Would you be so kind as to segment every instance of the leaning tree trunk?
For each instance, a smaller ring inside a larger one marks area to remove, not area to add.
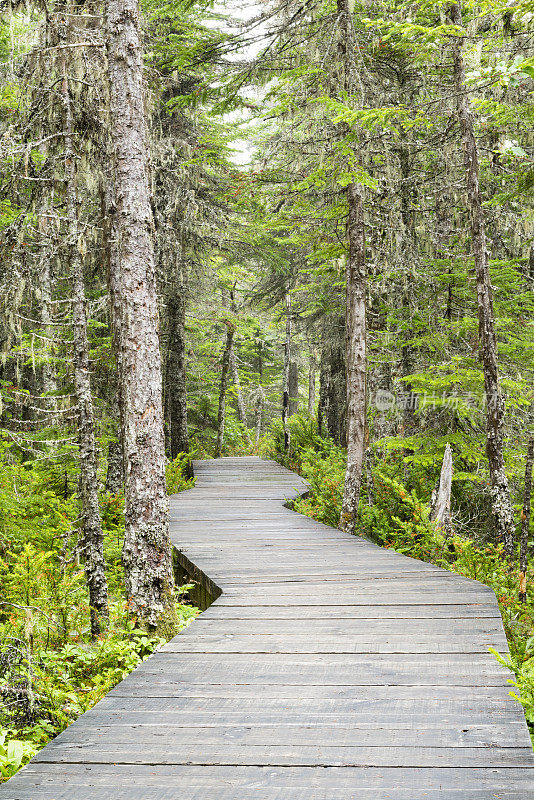
[[[61,89],[64,123],[66,203],[68,261],[72,277],[73,346],[74,384],[77,404],[80,465],[80,490],[82,513],[82,523],[81,550],[83,555],[86,581],[88,587],[92,636],[97,637],[105,626],[109,615],[102,528],[99,505],[97,468],[98,464],[95,436],[94,419],[89,366],[89,345],[87,331],[86,301],[82,260],[79,245],[79,230],[77,214],[76,159],[73,142],[74,128],[69,84],[67,75],[66,56],[63,54],[61,68]]]
[[[365,448],[366,408],[366,286],[365,241],[363,209],[363,192],[361,186],[352,182],[347,188],[348,216],[348,256],[346,264],[346,365],[347,387],[347,463],[340,521],[340,528],[354,534],[359,501]],[[338,0],[338,9],[342,18],[343,39],[342,46],[345,68],[345,88],[350,96],[355,83],[354,35],[350,0]]]
[[[183,282],[173,292],[167,300],[168,342],[166,371],[167,377],[167,400],[169,416],[171,458],[175,459],[180,453],[189,453],[189,440],[187,422],[187,402],[185,357],[186,347],[185,324],[185,314],[186,306]],[[189,477],[192,477],[192,471],[189,464]]]
[[[225,421],[226,394],[232,353],[233,339],[235,332],[235,325],[227,320],[223,320],[227,328],[227,333],[225,345],[222,358],[219,397],[217,425],[217,437],[216,442],[215,457],[220,457],[222,452],[224,435]]]
[[[520,577],[519,600],[526,603],[527,597],[527,578],[528,556],[528,544],[530,524],[531,507],[532,475],[534,459],[534,437],[530,437],[529,440],[525,467],[524,496],[523,507],[521,517],[522,521],[520,539]]]
[[[123,553],[127,595],[131,608],[149,628],[156,627],[163,615],[173,611],[174,591],[171,551],[168,528],[162,396],[162,376],[157,324],[158,317],[152,232],[153,224],[148,181],[147,142],[143,90],[142,53],[139,8],[137,0],[105,0],[110,102],[110,119],[114,174],[114,227],[117,235],[111,242],[110,267],[110,286],[117,351],[125,465],[125,535]]]
[[[487,405],[486,428],[486,449],[489,465],[493,515],[498,538],[503,541],[506,554],[511,558],[514,547],[514,522],[507,476],[505,470],[503,447],[503,430],[505,407],[498,379],[498,365],[492,290],[490,279],[484,215],[479,180],[478,151],[469,99],[465,86],[465,71],[462,53],[463,37],[454,37],[453,55],[455,88],[457,97],[457,110],[463,145],[467,190],[467,198],[471,219],[471,235],[476,274],[480,349]],[[455,25],[462,26],[461,6],[457,3],[450,7],[451,20]]]
[[[284,450],[288,453],[290,446],[290,430],[287,423],[287,419],[289,414],[290,398],[289,384],[290,376],[291,350],[292,322],[291,316],[292,312],[291,295],[288,288],[285,297],[285,318],[286,326],[285,331],[284,354],[282,397],[282,420],[284,440]]]

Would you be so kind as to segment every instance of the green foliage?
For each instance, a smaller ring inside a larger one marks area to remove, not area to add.
[[[35,755],[39,748],[33,742],[10,738],[12,731],[0,728],[0,781],[9,779]]]
[[[187,470],[191,462],[191,455],[184,453],[180,453],[174,460],[167,463],[166,468],[166,482],[168,494],[174,494],[192,488],[195,483],[195,479],[187,478]]]

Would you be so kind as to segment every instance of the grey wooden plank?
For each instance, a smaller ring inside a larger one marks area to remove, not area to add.
[[[201,758],[206,756],[206,748],[219,747],[217,758],[232,758],[235,750],[243,748],[260,748],[265,751],[282,748],[297,758],[301,748],[342,748],[352,751],[350,757],[363,748],[398,748],[411,751],[414,747],[429,749],[520,749],[533,750],[522,723],[466,725],[462,728],[445,724],[432,726],[424,725],[417,726],[382,723],[365,725],[354,723],[331,725],[312,723],[305,725],[297,723],[283,725],[252,722],[242,725],[219,722],[215,725],[193,727],[173,724],[166,720],[162,725],[154,715],[151,720],[133,724],[126,719],[122,724],[106,725],[72,725],[68,734],[62,734],[53,740],[44,760],[52,760],[72,749],[91,750],[92,756],[98,758],[100,752],[117,750],[138,753],[163,746],[169,754],[178,754],[196,748]]]
[[[267,606],[262,605],[250,606],[221,606],[218,600],[203,613],[206,619],[224,619],[229,621],[233,619],[297,619],[305,621],[309,619],[333,619],[337,620],[350,619],[435,619],[493,619],[502,621],[496,604],[482,603],[470,603],[445,605],[425,604],[420,603],[406,606],[362,605],[348,604],[344,606],[327,607],[319,605]]]
[[[294,766],[380,766],[441,767],[445,766],[470,767],[506,767],[534,766],[533,748],[461,747],[364,747],[309,746],[300,742],[287,745],[208,744],[168,743],[163,734],[160,741],[154,744],[142,740],[124,743],[112,742],[109,747],[91,740],[63,746],[53,741],[34,758],[35,763],[77,763],[87,761],[94,763],[153,764],[176,764]]]
[[[404,635],[417,636],[424,636],[430,633],[444,637],[463,636],[479,636],[485,634],[494,634],[505,638],[500,618],[482,618],[476,622],[476,634],[473,633],[473,620],[466,617],[404,619],[401,627],[397,619],[349,618],[341,620],[320,618],[304,620],[298,618],[292,619],[256,619],[252,625],[249,620],[233,619],[230,626],[226,617],[219,614],[211,617],[205,613],[196,618],[194,627],[187,628],[180,633],[180,637],[195,637],[213,633],[235,635],[244,633],[249,635],[309,633],[310,636],[321,635],[339,636],[354,635],[399,635],[400,630]]]
[[[278,635],[250,636],[242,635],[222,634],[201,636],[193,635],[174,641],[165,648],[165,652],[194,653],[285,653],[298,654],[320,653],[343,654],[349,653],[360,654],[374,653],[391,654],[416,654],[439,653],[447,654],[458,653],[467,654],[478,653],[492,647],[502,652],[509,651],[504,635],[472,636],[420,636],[415,642],[408,636],[390,636],[382,639],[378,636],[371,638],[338,635],[334,636],[313,638],[309,635],[300,636],[288,634],[284,637]]]
[[[482,685],[474,687],[470,686],[449,684],[440,685],[432,684],[385,684],[372,686],[356,684],[296,684],[262,683],[261,694],[256,684],[250,683],[200,683],[193,680],[183,680],[177,685],[167,686],[163,683],[154,683],[146,682],[135,691],[123,681],[108,694],[106,698],[125,700],[137,699],[141,703],[144,699],[151,700],[155,698],[161,700],[168,707],[172,698],[171,708],[178,698],[195,698],[200,701],[225,698],[230,701],[263,697],[267,703],[271,700],[279,700],[285,704],[286,709],[298,707],[313,700],[319,700],[327,702],[334,700],[345,701],[371,699],[384,700],[393,704],[397,699],[423,700],[429,697],[441,699],[453,698],[465,702],[467,706],[476,701],[495,700],[517,707],[517,703],[509,694],[509,686],[503,691],[502,685]]]
[[[42,764],[30,763],[23,773],[19,773],[17,783],[21,785],[22,779],[34,776],[56,788],[66,784],[85,790],[89,782],[96,787],[110,786],[118,790],[121,786],[150,788],[171,785],[180,786],[180,796],[189,789],[230,791],[240,789],[263,796],[263,792],[278,789],[282,791],[299,788],[309,792],[321,792],[331,789],[351,792],[351,800],[359,800],[358,789],[375,791],[394,790],[401,787],[413,792],[411,800],[419,800],[421,791],[481,791],[487,793],[485,800],[493,800],[491,791],[503,792],[510,788],[523,791],[522,800],[529,798],[533,777],[531,769],[485,768],[474,770],[464,770],[456,768],[372,768],[336,767],[308,769],[296,767],[276,769],[256,766],[217,766],[206,768],[190,765],[109,765],[75,764],[71,765],[49,764],[45,774]],[[1,800],[6,800],[10,795],[4,794]],[[176,800],[176,788],[172,798]],[[323,795],[315,794],[317,800]]]

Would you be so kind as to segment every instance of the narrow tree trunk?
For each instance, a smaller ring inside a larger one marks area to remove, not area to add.
[[[340,525],[343,530],[354,533],[360,493],[362,471],[365,449],[366,401],[366,289],[365,244],[362,195],[358,186],[352,184],[348,187],[349,213],[348,233],[349,241],[349,252],[346,269],[347,287],[346,291],[347,373],[347,462]]]
[[[78,431],[80,462],[80,493],[82,513],[82,528],[81,547],[89,596],[91,627],[92,637],[98,637],[109,615],[102,528],[99,505],[97,468],[98,464],[95,436],[93,407],[89,367],[89,345],[87,331],[86,301],[82,260],[79,245],[79,231],[77,215],[76,158],[73,142],[74,131],[70,93],[66,68],[66,56],[62,56],[61,88],[64,116],[65,167],[67,234],[66,242],[70,269],[72,276],[73,306],[73,352],[74,379],[78,416]]]
[[[527,601],[527,579],[528,557],[528,544],[530,524],[531,506],[532,478],[534,459],[534,438],[532,435],[529,439],[525,466],[524,497],[521,519],[522,520],[520,538],[520,576],[519,599],[522,603]]]
[[[308,414],[310,418],[313,418],[315,414],[316,396],[316,361],[315,354],[312,352],[309,357],[308,384]]]
[[[243,426],[243,430],[246,442],[250,447],[251,443],[250,435],[247,424],[247,417],[245,405],[242,393],[238,369],[234,349],[232,348],[230,359],[230,366],[232,378],[236,394],[236,399],[238,418]]]
[[[328,427],[329,401],[330,393],[329,389],[330,377],[329,364],[326,355],[326,349],[323,345],[321,352],[319,376],[319,392],[318,415],[318,429],[321,436],[328,434]]]
[[[226,340],[222,358],[220,386],[219,393],[218,418],[217,421],[217,436],[215,453],[215,457],[220,457],[222,452],[224,435],[225,419],[226,394],[231,360],[233,341],[235,330],[235,325],[228,320],[224,320],[227,330]]]
[[[445,450],[441,469],[438,489],[436,495],[431,502],[430,520],[435,522],[438,527],[447,535],[452,534],[451,503],[451,494],[453,470],[452,452],[449,444],[447,443]]]
[[[255,444],[257,445],[261,436],[262,422],[265,400],[265,393],[263,387],[259,384],[256,399],[256,411],[255,434]]]
[[[347,463],[340,521],[340,528],[354,534],[359,501],[365,448],[366,412],[366,279],[363,195],[362,187],[352,182],[347,188],[348,222],[347,231],[349,252],[346,264],[346,365],[347,387]],[[338,0],[338,9],[342,18],[343,41],[342,46],[345,68],[345,89],[351,95],[355,82],[354,35],[350,0]]]
[[[173,610],[174,590],[171,551],[168,528],[162,398],[162,377],[157,325],[157,308],[153,244],[151,237],[153,224],[149,193],[146,125],[144,108],[141,35],[138,0],[105,0],[110,102],[110,118],[113,149],[116,236],[111,240],[110,287],[117,350],[125,467],[125,535],[123,553],[127,595],[132,609],[149,628],[156,626],[164,614]]]
[[[105,485],[105,490],[110,493],[116,494],[123,490],[124,482],[124,472],[122,446],[120,439],[120,431],[117,431],[117,439],[110,441],[108,447],[108,457],[106,478]]]
[[[457,108],[463,145],[468,202],[471,219],[471,235],[476,275],[480,346],[480,353],[483,369],[487,405],[486,436],[486,449],[489,465],[493,514],[497,536],[503,542],[507,556],[512,557],[514,546],[514,523],[507,476],[505,470],[503,450],[503,428],[505,409],[498,378],[498,366],[492,291],[490,279],[485,224],[479,181],[479,171],[478,152],[468,94],[465,87],[465,72],[462,51],[463,37],[454,37],[453,53],[455,89],[457,96]],[[457,3],[450,7],[452,23],[462,26],[461,6]]]
[[[189,453],[189,441],[187,421],[187,402],[185,356],[186,347],[185,326],[185,314],[186,308],[184,288],[182,282],[173,292],[167,300],[168,342],[166,371],[167,375],[167,397],[170,432],[170,448],[171,458],[175,459],[179,453]]]
[[[297,362],[292,360],[290,363],[289,374],[289,406],[288,415],[290,416],[298,413],[299,404],[298,395],[299,391],[298,386],[298,366]]]
[[[290,446],[290,430],[287,423],[289,411],[289,400],[290,396],[289,387],[289,381],[291,357],[291,349],[292,321],[291,316],[292,312],[290,291],[287,289],[285,297],[285,322],[286,320],[284,351],[283,381],[282,392],[282,420],[284,436],[284,450],[288,453]]]
[[[50,259],[47,252],[45,252],[40,264],[40,270],[41,274],[40,285],[41,294],[40,299],[40,314],[43,332],[47,338],[45,346],[46,355],[42,367],[42,385],[41,390],[43,395],[50,396],[57,391],[57,384],[53,361],[53,351],[52,344],[49,340],[54,338],[54,329],[51,322],[52,285],[53,285]],[[43,405],[50,410],[56,409],[56,401],[52,399],[45,399]],[[53,422],[54,417],[49,421]]]

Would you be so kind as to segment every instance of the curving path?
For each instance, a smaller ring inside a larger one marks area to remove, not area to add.
[[[534,759],[522,709],[509,696],[509,675],[488,652],[489,645],[506,652],[506,642],[494,593],[483,585],[354,538],[286,509],[282,501],[306,490],[302,479],[276,464],[251,457],[196,462],[197,487],[171,499],[171,533],[179,554],[178,572],[187,567],[200,582],[203,599],[223,594],[186,630],[137,669],[96,706],[39,753],[27,767],[0,789],[0,800],[284,800],[524,800],[534,797]]]

